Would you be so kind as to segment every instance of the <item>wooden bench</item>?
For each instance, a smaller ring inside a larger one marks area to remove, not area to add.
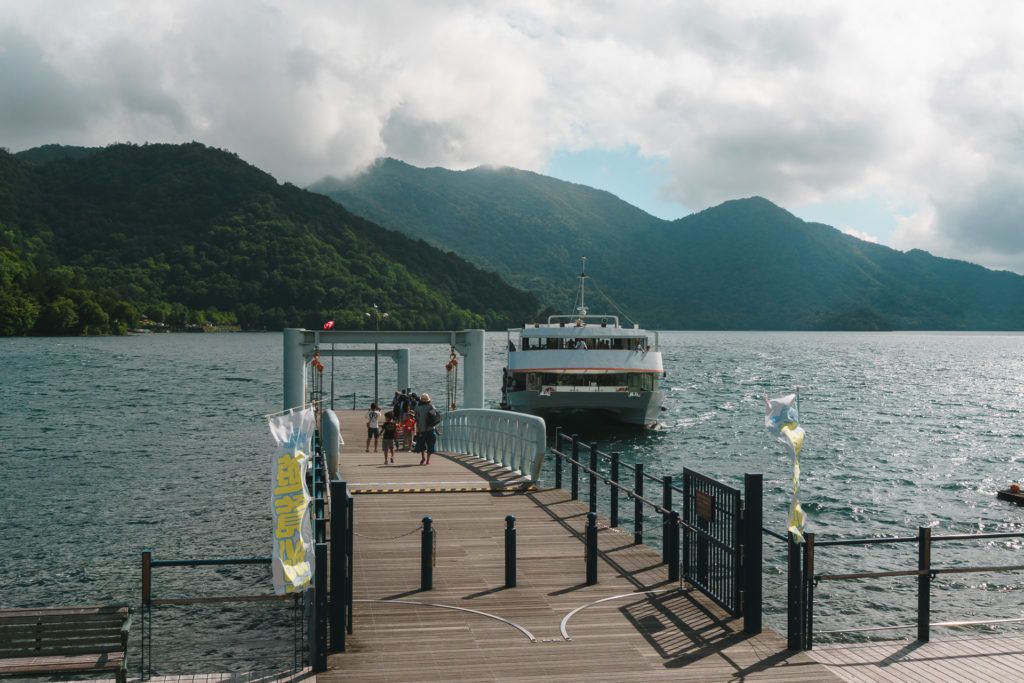
[[[53,675],[90,672],[101,673],[113,671],[119,683],[125,683],[127,672],[126,664],[128,640],[131,620],[131,609],[126,606],[96,606],[91,607],[0,609],[0,676]]]

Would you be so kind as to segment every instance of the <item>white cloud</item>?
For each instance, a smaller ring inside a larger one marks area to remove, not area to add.
[[[327,174],[350,174],[385,154],[417,164],[465,168],[486,163],[541,170],[553,151],[633,148],[665,162],[665,197],[697,210],[726,199],[758,194],[789,206],[869,195],[922,210],[902,220],[893,246],[916,247],[1024,272],[1024,230],[1020,230],[1024,165],[1024,8],[994,0],[969,3],[936,3],[926,0],[794,3],[735,0],[637,3],[532,0],[526,3],[450,1],[321,2],[312,0],[247,0],[85,3],[0,1],[0,145],[15,149],[46,143],[105,144],[114,141],[200,141],[232,150],[284,180],[305,184]]]
[[[864,241],[877,244],[881,243],[879,237],[850,227],[844,227],[840,230],[844,233]]]

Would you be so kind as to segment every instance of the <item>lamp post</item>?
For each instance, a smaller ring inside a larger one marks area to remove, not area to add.
[[[378,344],[376,341],[374,344],[374,403],[379,406],[379,367]],[[375,324],[375,330],[379,332],[380,326],[380,321],[388,318],[388,313],[381,311],[376,303],[374,303],[372,312],[365,313],[366,317],[373,319]]]

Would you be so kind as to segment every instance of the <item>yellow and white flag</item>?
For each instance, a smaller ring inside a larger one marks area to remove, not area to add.
[[[313,409],[309,407],[269,418],[269,427],[276,444],[271,470],[273,537],[272,568],[275,594],[302,592],[311,586],[315,562],[312,529],[309,515],[311,498],[306,482],[306,473],[312,458],[311,446],[315,423]]]
[[[771,399],[765,396],[766,409],[765,426],[776,435],[779,440],[786,445],[790,452],[793,466],[792,475],[792,496],[788,519],[788,530],[793,533],[798,543],[803,543],[803,530],[806,518],[798,500],[800,471],[799,456],[805,440],[805,432],[799,424],[798,405],[798,395],[795,393]]]

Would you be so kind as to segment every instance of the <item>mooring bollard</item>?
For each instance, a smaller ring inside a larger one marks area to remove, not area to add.
[[[644,475],[643,471],[644,467],[642,463],[636,463],[634,467],[635,476],[634,489],[634,543],[639,545],[643,543],[643,502],[641,499],[644,493]]]
[[[516,587],[516,540],[515,517],[510,514],[505,517],[506,524],[505,533],[505,588]]]
[[[590,445],[589,468],[591,471],[589,479],[589,512],[597,512],[597,457],[598,451],[596,442],[592,442]]]
[[[562,428],[557,426],[555,433],[554,446],[555,454],[555,488],[560,489],[562,488],[562,459],[561,454]]]
[[[671,511],[672,507],[672,475],[665,475],[662,477],[663,493],[663,498],[662,505],[663,509]],[[670,514],[664,512],[662,516],[663,537],[662,542],[663,547],[662,560],[667,563],[670,562],[669,549],[669,531],[668,527]]]
[[[587,523],[585,540],[586,550],[586,585],[593,585],[597,583],[598,538],[597,521],[597,514],[594,512],[589,512],[587,516]]]
[[[432,520],[430,516],[425,516],[422,520],[421,549],[421,590],[424,591],[432,590],[433,578],[433,566],[434,562],[433,553],[433,538],[434,532],[432,526]]]
[[[572,441],[571,485],[571,500],[578,500],[579,492],[578,480],[579,476],[579,447],[578,434],[572,434]]]

